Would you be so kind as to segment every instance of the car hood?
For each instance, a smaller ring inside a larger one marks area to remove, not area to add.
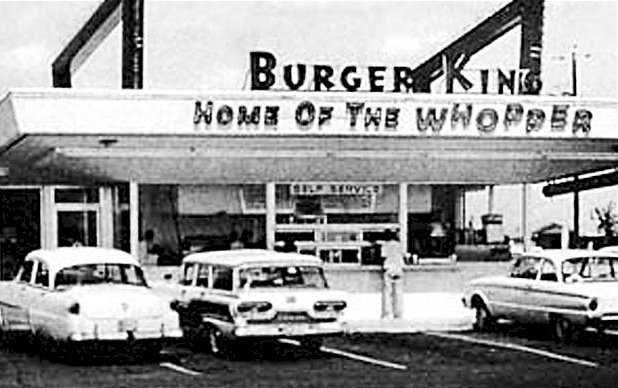
[[[80,309],[80,314],[87,317],[94,318],[117,318],[121,317],[134,318],[144,318],[157,316],[161,315],[170,309],[169,305],[161,298],[154,294],[151,289],[141,286],[103,284],[101,285],[94,285],[75,287],[65,291],[67,297],[75,302],[79,303]]]

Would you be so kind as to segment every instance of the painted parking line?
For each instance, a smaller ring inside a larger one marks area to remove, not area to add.
[[[175,364],[168,362],[162,362],[164,363],[160,363],[160,366],[174,370],[178,372],[193,376],[198,376],[202,374],[202,373],[197,371],[191,370]]]
[[[323,353],[327,353],[343,357],[358,361],[390,368],[401,370],[407,370],[407,366],[366,356],[356,354],[332,348],[322,346],[318,349]],[[279,342],[291,345],[300,347],[301,345],[299,341],[286,339],[280,339]]]
[[[590,361],[567,356],[552,352],[521,345],[503,342],[489,340],[458,334],[431,332],[427,332],[424,334],[431,336],[448,339],[458,340],[492,347],[502,348],[534,354],[548,358],[594,368],[598,368],[600,364]]]

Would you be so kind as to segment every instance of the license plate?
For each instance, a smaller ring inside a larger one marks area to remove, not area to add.
[[[118,332],[135,331],[137,328],[137,323],[135,319],[124,319],[118,321]]]

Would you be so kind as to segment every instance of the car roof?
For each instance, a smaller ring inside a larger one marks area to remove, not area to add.
[[[190,254],[183,259],[183,263],[201,263],[236,267],[245,264],[264,264],[287,263],[291,261],[309,265],[323,265],[322,260],[314,256],[296,253],[287,253],[258,249],[240,249],[236,250],[214,251]]]
[[[41,249],[33,251],[27,255],[27,259],[31,259],[35,258],[45,263],[50,271],[56,272],[64,268],[80,265],[97,264],[102,263],[125,264],[140,266],[138,261],[128,253],[115,249],[95,247],[63,247],[54,249]]]
[[[593,256],[598,256],[600,255],[608,257],[614,257],[618,258],[618,254],[614,253],[615,252],[600,251],[589,249],[546,249],[542,250],[526,252],[523,256],[541,257],[549,259],[555,261],[560,262],[571,259],[580,257]]]

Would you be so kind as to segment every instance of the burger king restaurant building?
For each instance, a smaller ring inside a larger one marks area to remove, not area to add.
[[[159,249],[159,263],[174,262],[189,251],[227,249],[237,239],[246,247],[295,250],[317,255],[330,265],[348,268],[371,268],[379,263],[375,241],[382,239],[387,231],[398,231],[403,250],[419,257],[451,256],[460,231],[465,228],[465,192],[488,186],[519,183],[525,185],[614,167],[617,161],[616,102],[568,97],[358,93],[336,92],[258,92],[224,93],[38,89],[10,91],[0,102],[1,221],[3,242],[16,241],[15,256],[22,257],[28,250],[76,244],[120,248],[138,255],[140,236],[152,229]],[[527,236],[525,194],[522,198],[522,228]]]

